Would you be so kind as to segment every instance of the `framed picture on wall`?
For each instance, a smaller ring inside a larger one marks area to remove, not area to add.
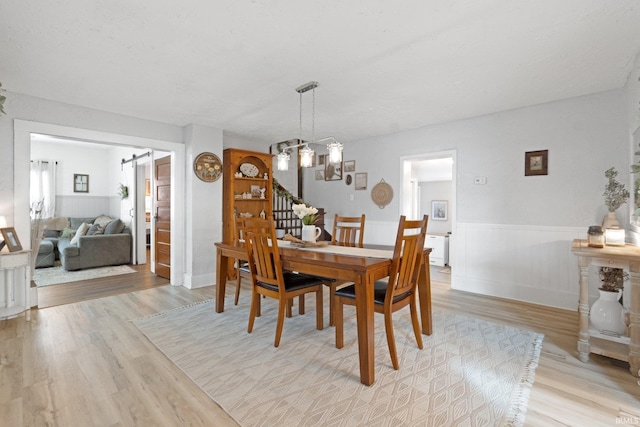
[[[366,190],[367,188],[367,173],[355,173],[355,190]]]
[[[342,180],[342,161],[334,162],[330,162],[327,157],[325,160],[325,181],[331,181]]]
[[[74,174],[74,192],[79,193],[88,193],[89,191],[89,175],[81,174]]]
[[[343,164],[344,168],[344,172],[355,172],[355,160],[351,160],[349,161],[345,161]]]
[[[525,176],[548,175],[548,150],[541,150],[537,151],[525,152]]]
[[[448,202],[441,200],[433,200],[432,203],[431,215],[430,220],[443,221],[448,220]]]

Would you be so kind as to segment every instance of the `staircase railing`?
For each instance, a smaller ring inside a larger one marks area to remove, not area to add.
[[[291,205],[304,203],[304,201],[292,194],[275,179],[273,179],[273,216],[276,224],[276,228],[285,230],[285,232],[297,237],[301,237],[302,227],[302,222],[294,213]],[[316,225],[323,231],[320,240],[327,234],[324,228],[324,217],[325,213],[323,208],[318,208]]]

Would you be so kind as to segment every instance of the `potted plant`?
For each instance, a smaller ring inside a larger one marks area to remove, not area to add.
[[[622,268],[601,267],[599,273],[600,280],[602,281],[602,285],[599,289],[600,298],[592,305],[590,312],[590,320],[592,324],[596,329],[604,334],[624,335],[626,331],[625,316],[625,310],[620,301],[622,295],[623,283],[629,276]]]
[[[602,227],[603,229],[612,228],[622,228],[619,221],[617,219],[615,211],[628,200],[630,193],[626,190],[624,185],[617,181],[616,177],[618,173],[614,167],[613,167],[605,171],[605,176],[608,180],[603,195],[605,199],[605,203],[608,209],[608,215],[604,218]]]

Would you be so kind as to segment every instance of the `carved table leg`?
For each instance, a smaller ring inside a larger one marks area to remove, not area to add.
[[[629,334],[630,338],[629,353],[630,373],[636,377],[640,376],[640,263],[630,263],[630,292],[629,317],[630,321]]]
[[[578,312],[579,310],[579,332],[578,347],[579,359],[583,362],[587,362],[589,359],[590,347],[589,338],[590,340],[589,327],[589,313],[590,309],[589,302],[589,258],[578,257],[579,271],[580,277],[579,282],[580,288]]]

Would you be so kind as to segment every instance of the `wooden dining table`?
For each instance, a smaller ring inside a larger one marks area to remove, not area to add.
[[[341,281],[354,282],[356,291],[356,311],[360,374],[361,382],[369,387],[375,380],[374,345],[374,282],[389,275],[391,259],[359,255],[356,247],[351,255],[339,254],[307,248],[303,249],[279,246],[280,256],[284,269],[291,271],[335,279]],[[221,314],[224,310],[226,283],[229,272],[230,260],[234,259],[248,261],[247,249],[243,246],[220,242],[215,244],[217,252],[216,294],[215,301],[216,312]],[[425,248],[418,283],[418,293],[422,333],[428,335],[432,334],[432,317],[429,260],[430,248]]]

